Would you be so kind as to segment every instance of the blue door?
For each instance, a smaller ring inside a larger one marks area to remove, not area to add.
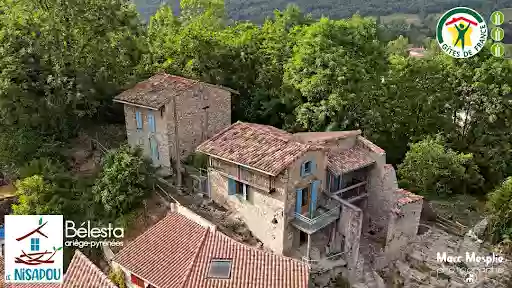
[[[152,137],[151,139],[150,137],[150,145],[151,153],[151,157],[154,163],[155,163],[159,160],[159,156],[158,145],[157,141]]]

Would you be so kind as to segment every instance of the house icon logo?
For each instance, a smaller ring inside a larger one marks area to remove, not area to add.
[[[63,277],[63,215],[5,215],[5,283],[62,283]]]

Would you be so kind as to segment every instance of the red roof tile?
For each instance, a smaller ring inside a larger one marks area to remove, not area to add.
[[[159,73],[142,82],[138,83],[133,88],[126,90],[114,98],[114,101],[130,103],[136,105],[146,106],[150,108],[159,109],[170,101],[174,97],[190,89],[199,82],[197,81],[163,73]]]
[[[117,286],[113,284],[103,272],[84,255],[79,250],[75,250],[75,253],[65,274],[63,284],[45,283],[38,284],[34,283],[26,283],[6,284],[4,288],[117,288]],[[3,268],[4,262],[2,257],[0,257],[0,268],[2,278],[3,280],[4,266]]]
[[[183,287],[187,277],[187,272],[191,267],[207,233],[206,229],[200,225],[189,220],[183,216],[175,213],[171,213],[134,240],[125,247],[115,256],[113,260],[141,278],[151,282],[154,286],[168,288],[176,288]]]
[[[196,85],[202,84],[221,89],[237,94],[237,91],[217,85],[202,82],[195,80],[164,73],[159,73],[135,85],[133,88],[126,90],[114,98],[115,102],[129,103],[130,104],[143,106],[155,109],[159,109],[170,101],[174,97],[192,89]]]
[[[330,149],[328,153],[328,168],[333,172],[339,175],[365,167],[375,163],[375,160],[369,156],[369,152],[361,143],[357,143],[352,148],[344,150],[340,150],[335,148]]]
[[[309,269],[307,265],[293,259],[277,255],[253,248],[240,243],[217,231],[202,226],[177,213],[171,213],[126,247],[114,257],[114,261],[157,287],[172,288],[269,288],[304,288],[308,287]],[[208,271],[211,260],[216,258],[232,259],[230,279],[213,279],[207,278]]]
[[[312,150],[319,150],[324,148],[320,146],[302,143],[294,139],[293,135],[287,132],[271,126],[249,123],[237,122],[228,127],[197,147],[197,151],[220,158],[245,166],[252,168],[273,176],[277,175],[305,153]]]
[[[363,144],[365,146],[371,151],[378,154],[385,154],[385,150],[384,150],[373,143],[367,139],[361,136],[358,136],[357,138],[359,142]]]
[[[292,288],[304,288],[308,287],[308,279],[309,270],[308,266],[296,260],[289,258],[280,256],[250,247],[240,243],[219,232],[210,232],[207,236],[203,248],[199,254],[196,263],[191,270],[186,284],[183,288],[195,288],[199,287],[204,288],[243,288],[247,287],[256,288]],[[215,259],[231,259],[232,263],[231,270],[231,278],[228,280],[207,278],[211,261]]]
[[[345,138],[357,136],[361,134],[361,130],[354,130],[350,131],[342,131],[320,132],[305,132],[292,134],[302,142],[319,143],[323,143],[327,141],[339,140]]]
[[[64,283],[62,284],[62,288],[117,288],[117,286],[111,282],[107,276],[93,263],[83,254],[79,250],[75,250],[75,253],[72,259],[64,277]]]
[[[396,192],[399,196],[399,199],[398,197],[397,202],[398,206],[400,206],[418,201],[423,199],[424,197],[413,193],[404,189],[400,189],[396,190]]]

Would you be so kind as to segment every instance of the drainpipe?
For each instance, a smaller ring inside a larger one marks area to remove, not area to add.
[[[311,242],[311,234],[308,233],[307,248],[306,255],[306,259],[309,263],[310,258]]]
[[[181,191],[182,183],[181,166],[180,147],[178,121],[176,103],[176,97],[173,97],[173,117],[174,123],[175,145],[175,158],[177,174],[177,188],[180,192]]]

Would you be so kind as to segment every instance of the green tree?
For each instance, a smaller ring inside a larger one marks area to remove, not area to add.
[[[43,1],[28,0],[14,1],[8,0],[0,2],[0,42],[3,48],[0,53],[0,118],[5,126],[18,128],[25,127],[35,129],[42,135],[57,135],[66,137],[74,132],[75,120],[94,115],[100,111],[105,103],[109,103],[120,87],[131,81],[133,77],[131,71],[139,61],[139,45],[138,36],[142,32],[136,11],[124,0],[104,1],[80,0],[63,1],[59,0]]]
[[[334,121],[343,129],[360,127],[362,118],[366,113],[373,91],[378,90],[385,67],[386,60],[384,47],[378,39],[377,30],[377,25],[372,18],[362,18],[356,15],[350,19],[344,20],[331,20],[323,18],[313,24],[301,27],[296,36],[297,41],[293,49],[291,58],[286,65],[284,76],[286,85],[296,91],[288,95],[296,106],[297,125],[304,129],[319,131],[323,130]]]
[[[16,194],[18,198],[18,203],[12,205],[13,214],[20,215],[34,215],[38,214],[42,215],[49,214],[59,214],[60,210],[58,206],[54,206],[53,196],[54,186],[45,182],[42,176],[38,175],[35,175],[16,182],[17,189]]]
[[[453,193],[465,193],[475,181],[480,181],[477,168],[473,167],[471,154],[458,153],[452,149],[446,148],[446,144],[442,138],[427,137],[425,140],[412,144],[404,159],[403,163],[398,166],[398,174],[400,186],[404,187],[417,194],[428,196],[446,196]]]
[[[512,240],[512,177],[508,177],[502,184],[489,194],[487,205],[487,213],[489,217],[489,226],[488,230],[491,240],[496,243],[507,240]]]
[[[94,196],[94,201],[101,204],[104,211],[104,216],[110,220],[118,220],[127,215],[142,204],[142,200],[152,191],[153,185],[153,174],[154,170],[149,161],[145,159],[140,148],[132,148],[126,144],[117,149],[109,151],[105,157],[102,164],[102,170],[93,187],[92,192]]]

